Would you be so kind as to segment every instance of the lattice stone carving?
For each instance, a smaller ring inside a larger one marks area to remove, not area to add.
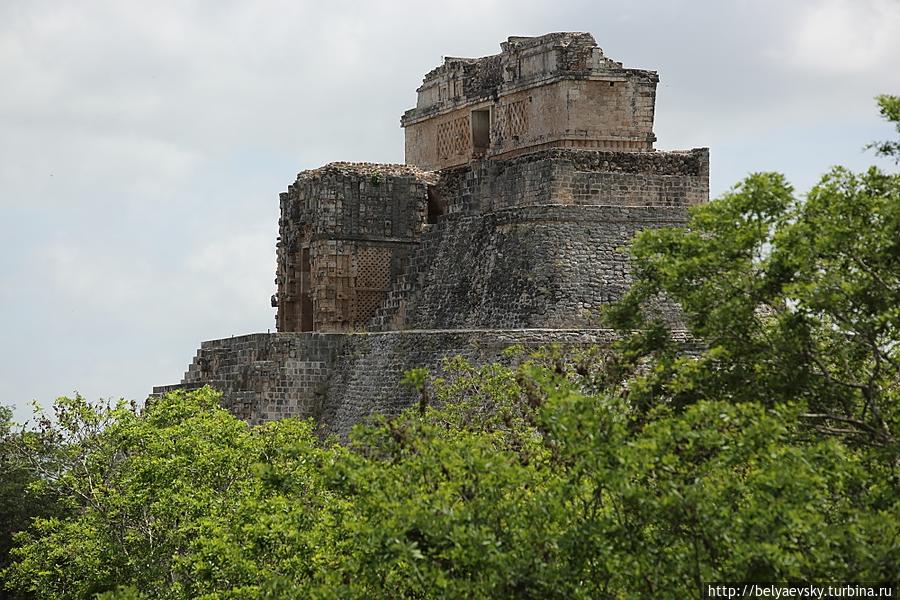
[[[523,99],[500,107],[500,125],[502,134],[504,138],[525,135],[528,125],[526,100]]]
[[[366,289],[387,290],[390,286],[390,270],[391,248],[370,247],[368,248],[359,248],[356,256],[357,264],[355,288],[360,289]]]
[[[375,314],[380,307],[390,288],[390,267],[392,252],[390,248],[376,247],[366,247],[357,249],[356,258],[354,312],[351,319],[359,326],[365,325]]]
[[[445,159],[454,155],[465,155],[469,146],[469,120],[467,116],[463,116],[441,123],[437,127],[437,139],[438,153],[441,159]]]
[[[356,290],[355,309],[353,321],[359,326],[364,326],[373,317],[381,306],[387,293],[383,291],[374,291]]]

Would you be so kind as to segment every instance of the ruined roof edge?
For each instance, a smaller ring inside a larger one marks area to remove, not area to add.
[[[428,72],[417,89],[417,106],[406,111],[401,120],[401,126],[459,107],[526,88],[547,85],[567,79],[622,81],[632,77],[646,77],[659,81],[655,71],[625,68],[622,63],[606,57],[591,34],[580,32],[556,32],[534,37],[511,36],[501,44],[501,53],[477,58],[445,57],[442,64]]]

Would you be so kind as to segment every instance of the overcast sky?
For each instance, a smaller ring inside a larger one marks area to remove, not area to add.
[[[891,129],[879,120],[872,96],[900,92],[900,0],[604,1],[474,1],[416,2],[268,1],[0,0],[0,404],[16,405],[18,419],[26,418],[32,398],[48,404],[58,395],[144,399],[154,385],[177,383],[202,340],[273,329],[274,255],[279,193],[302,171],[334,160],[403,162],[401,113],[415,104],[415,88],[443,56],[480,56],[496,53],[505,37],[567,30],[592,32],[607,55],[629,67],[659,70],[656,129],[658,149],[711,148],[713,195],[718,195],[750,171],[779,170],[802,192],[833,164],[860,169],[879,162],[861,149],[868,141],[890,137]]]

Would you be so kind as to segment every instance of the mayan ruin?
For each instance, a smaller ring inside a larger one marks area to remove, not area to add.
[[[618,299],[629,284],[627,243],[639,229],[684,224],[689,206],[709,201],[709,149],[657,151],[653,130],[658,73],[628,68],[606,56],[589,33],[554,33],[536,37],[509,37],[498,54],[481,58],[448,58],[424,77],[415,107],[402,114],[406,165],[338,162],[300,173],[280,196],[275,283],[275,331],[204,342],[180,384],[157,387],[153,393],[208,384],[223,392],[223,405],[252,424],[291,416],[314,417],[324,432],[344,435],[354,423],[375,412],[393,414],[415,403],[415,391],[399,385],[404,371],[418,366],[439,369],[442,358],[459,354],[481,363],[495,358],[511,344],[580,346],[609,343],[613,333],[598,326],[601,307]]]

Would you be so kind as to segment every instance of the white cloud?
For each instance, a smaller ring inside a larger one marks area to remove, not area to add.
[[[269,230],[250,232],[242,232],[224,239],[212,240],[199,246],[185,261],[186,275],[193,284],[206,291],[208,295],[203,304],[209,310],[222,312],[221,319],[227,321],[225,315],[239,313],[247,316],[264,312],[268,299],[274,291],[274,273],[275,263],[274,240]]]
[[[787,38],[770,53],[772,57],[785,63],[789,67],[799,71],[816,72],[828,75],[857,75],[861,73],[897,69],[900,56],[900,4],[895,0],[824,0],[817,2],[803,2],[789,10]]]
[[[232,333],[244,321],[267,311],[267,301],[274,286],[274,242],[269,231],[239,232],[209,240],[199,239],[187,252],[183,260],[174,263],[154,261],[146,247],[107,243],[103,240],[68,240],[54,242],[38,250],[30,266],[32,272],[41,274],[43,290],[52,305],[59,307],[79,307],[83,318],[96,318],[111,330],[124,324],[147,333],[177,325],[168,321],[175,315],[197,315],[205,326],[220,326]]]
[[[122,307],[131,306],[140,299],[145,290],[152,287],[153,277],[147,264],[135,261],[119,247],[116,252],[101,247],[92,249],[73,242],[57,242],[38,250],[34,266],[35,270],[44,275],[47,293],[62,304],[76,305],[109,315]]]

